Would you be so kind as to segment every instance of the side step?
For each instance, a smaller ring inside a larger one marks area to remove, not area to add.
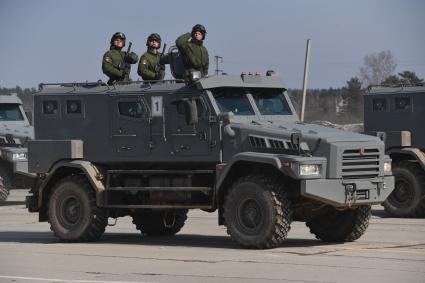
[[[109,187],[108,191],[151,191],[155,190],[156,191],[200,191],[206,194],[207,194],[211,193],[212,189],[211,187]]]
[[[162,209],[174,209],[178,208],[185,209],[197,208],[202,209],[212,209],[214,205],[215,194],[213,186],[215,175],[215,170],[132,170],[108,170],[106,178],[105,195],[105,207],[110,208],[121,208],[134,209],[139,208]]]

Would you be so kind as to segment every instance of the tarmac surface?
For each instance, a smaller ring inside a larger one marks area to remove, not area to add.
[[[243,250],[229,238],[224,227],[217,225],[217,214],[198,211],[190,212],[186,225],[178,235],[170,237],[151,237],[141,236],[136,230],[129,217],[120,218],[115,226],[108,227],[100,242],[69,244],[61,243],[53,236],[48,223],[39,223],[37,214],[27,212],[22,202],[27,192],[21,191],[13,191],[8,201],[0,206],[0,282],[77,282],[81,283],[144,282],[281,282],[425,282],[425,219],[404,219],[388,218],[380,206],[375,207],[369,228],[363,237],[356,242],[340,244],[323,243],[310,234],[304,223],[294,222],[287,240],[278,248],[270,250]]]

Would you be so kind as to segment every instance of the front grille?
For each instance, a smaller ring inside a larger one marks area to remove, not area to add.
[[[341,176],[346,179],[369,178],[377,177],[379,175],[380,161],[380,154],[379,149],[375,148],[369,148],[367,149],[350,149],[344,150],[342,157]]]

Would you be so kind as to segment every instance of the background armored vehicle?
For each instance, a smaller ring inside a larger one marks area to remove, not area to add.
[[[218,210],[218,223],[225,226],[232,238],[244,247],[257,248],[272,248],[280,244],[286,237],[292,221],[304,221],[316,237],[325,241],[354,241],[366,231],[371,212],[371,204],[382,203],[393,189],[393,179],[389,167],[391,160],[385,155],[383,142],[377,137],[346,132],[300,122],[286,93],[286,88],[279,77],[246,75],[236,76],[225,75],[196,79],[199,74],[193,73],[193,82],[189,84],[179,80],[155,82],[138,82],[117,84],[110,86],[100,83],[42,85],[34,100],[36,139],[29,143],[29,171],[38,174],[39,182],[27,198],[28,211],[38,212],[40,221],[49,221],[56,236],[65,241],[93,241],[101,237],[109,217],[115,218],[130,215],[137,229],[148,235],[173,235],[183,227],[189,209],[201,209],[211,212]],[[172,49],[170,53],[172,63],[179,56]],[[172,66],[173,74],[178,69]]]
[[[34,129],[30,124],[22,106],[22,101],[14,94],[9,95],[0,95],[0,201],[5,201],[11,188],[30,188],[32,177],[17,173],[27,171],[27,151],[26,144],[28,140],[34,138]]]
[[[425,120],[425,87],[423,86],[399,86],[389,87],[381,86],[371,87],[365,96],[364,111],[364,125],[366,133],[380,136],[385,142],[387,154],[392,158],[393,173],[395,177],[395,189],[384,203],[384,207],[387,212],[394,216],[401,217],[425,217],[425,133],[423,124]]]

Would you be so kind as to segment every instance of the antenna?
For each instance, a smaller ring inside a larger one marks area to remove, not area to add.
[[[301,115],[300,119],[303,123],[304,119],[305,109],[305,104],[307,88],[308,74],[309,70],[310,52],[310,44],[311,40],[309,38],[307,41],[306,53],[305,60],[304,72],[303,87],[301,106]]]
[[[223,57],[216,55],[215,57],[214,55],[214,60],[216,64],[215,74],[217,75],[221,72],[222,74],[223,70],[219,69],[219,63],[223,63]]]

